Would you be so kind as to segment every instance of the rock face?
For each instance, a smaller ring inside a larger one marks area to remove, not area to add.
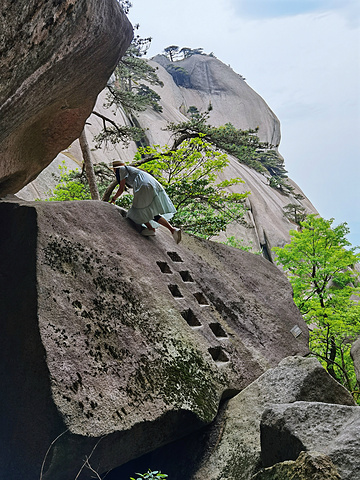
[[[68,480],[75,477],[85,459],[99,441],[91,457],[91,463],[100,472],[104,472],[191,432],[213,421],[221,400],[237,393],[286,356],[307,353],[308,330],[293,302],[290,285],[278,269],[262,258],[236,249],[186,236],[181,244],[176,245],[167,231],[159,231],[154,238],[142,237],[130,222],[122,217],[117,207],[101,202],[20,203],[14,200],[0,203],[0,213],[3,228],[0,239],[1,343],[0,347],[2,392],[1,419],[1,465],[7,479],[38,479],[43,460],[43,480]],[[296,338],[290,331],[297,324],[302,334]]]
[[[0,97],[0,196],[17,191],[36,177],[60,152],[78,138],[100,92],[132,38],[132,28],[116,0],[99,1],[95,0],[63,0],[49,1],[21,0],[16,2],[5,0],[1,4],[0,27],[0,59],[1,76]]]
[[[261,423],[262,460],[265,466],[272,465],[283,460],[296,459],[300,451],[317,451],[328,456],[337,468],[342,480],[353,480],[359,477],[359,455],[360,441],[359,437],[360,419],[360,410],[358,406],[336,406],[332,404],[295,402],[296,403],[271,406],[264,412]]]
[[[308,428],[311,432],[310,422],[305,421],[307,409],[314,405],[318,405],[318,418],[315,422],[316,428],[329,432],[322,444],[331,443],[330,437],[337,434],[333,429],[333,424],[329,416],[321,414],[321,408],[332,408],[336,417],[341,418],[344,410],[354,412],[359,411],[347,390],[331,378],[315,358],[285,358],[276,368],[269,370],[241,392],[224,404],[214,422],[208,428],[155,452],[132,464],[109,477],[109,480],[120,480],[143,466],[153,465],[167,473],[172,480],[236,480],[250,480],[262,466],[268,466],[283,460],[295,460],[301,451],[288,442],[292,446],[286,449],[287,444],[284,432],[284,442],[280,443],[278,438],[273,437],[264,446],[264,441],[260,439],[260,428],[263,412],[269,407],[282,409],[284,402],[288,407],[302,403],[303,409],[298,409],[299,417],[303,414],[304,422],[301,438],[305,438]],[[265,455],[268,450],[274,453],[271,463]],[[285,458],[286,452],[293,448],[293,456]],[[357,444],[356,435],[353,431],[349,436]],[[276,451],[281,451],[283,456],[274,456]],[[313,446],[312,450],[316,450],[314,441],[309,440]],[[328,454],[323,448],[318,451]],[[279,425],[282,425],[279,414]],[[305,442],[306,448],[310,444]]]
[[[254,91],[245,81],[242,77],[215,57],[204,55],[194,55],[181,61],[171,62],[163,55],[158,55],[152,59],[154,65],[161,65],[171,74],[176,86],[177,94],[168,99],[168,93],[163,92],[168,106],[181,99],[181,104],[176,105],[177,109],[186,115],[190,106],[195,106],[201,111],[206,111],[210,102],[213,108],[210,114],[210,123],[216,125],[223,125],[231,122],[235,127],[245,130],[259,128],[259,136],[261,140],[275,146],[280,144],[280,124],[279,120],[259,94]],[[175,72],[179,70],[184,72],[182,76],[187,80],[182,81]],[[159,67],[159,74],[162,78],[167,77],[161,71]],[[164,89],[159,89],[160,95]]]

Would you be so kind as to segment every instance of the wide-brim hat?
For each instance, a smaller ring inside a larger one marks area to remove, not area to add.
[[[113,161],[112,163],[112,167],[114,168],[118,168],[122,166],[124,166],[124,162],[120,161]]]

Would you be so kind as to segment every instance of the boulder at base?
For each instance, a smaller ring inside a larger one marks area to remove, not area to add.
[[[331,435],[337,436],[332,423],[326,416],[321,415],[321,406],[328,407],[328,403],[332,403],[331,408],[335,412],[358,410],[350,393],[329,375],[315,358],[289,357],[280,362],[276,368],[270,369],[236,396],[223,404],[214,422],[200,431],[126,465],[108,476],[108,480],[123,480],[142,467],[144,471],[150,466],[168,474],[172,480],[249,480],[264,466],[262,460],[264,445],[260,438],[260,429],[262,414],[269,406],[282,408],[282,404],[297,405],[301,416],[300,404],[305,417],[308,406],[318,402],[327,403],[317,403],[319,415],[316,424],[324,430],[329,429],[325,443],[330,441]],[[282,456],[272,457],[273,462],[268,462],[266,466],[285,460],[296,460],[301,450],[285,440],[279,449]],[[266,444],[267,455],[274,454],[279,443],[278,439],[274,435]],[[293,450],[292,456],[286,456],[286,445]],[[316,446],[312,443],[312,450],[316,450]]]
[[[264,412],[261,423],[261,433],[262,457],[264,466],[269,466],[284,460],[295,460],[301,451],[317,451],[328,456],[337,468],[342,480],[355,480],[360,478],[360,462],[359,458],[360,440],[359,436],[360,422],[360,410],[358,406],[341,406],[329,404],[296,402],[292,404],[276,405],[271,406]]]

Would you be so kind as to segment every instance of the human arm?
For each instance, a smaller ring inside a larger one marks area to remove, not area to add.
[[[117,198],[122,194],[125,188],[126,178],[125,178],[120,181],[119,187],[116,193],[115,193],[110,201],[110,203],[114,203]]]

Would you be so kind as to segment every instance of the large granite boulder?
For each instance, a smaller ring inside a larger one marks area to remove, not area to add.
[[[359,452],[360,444],[359,432],[360,424],[360,410],[358,406],[340,406],[331,404],[311,402],[296,402],[292,404],[272,405],[264,412],[261,423],[261,441],[263,466],[269,466],[285,460],[295,460],[301,451],[316,451],[327,455],[337,468],[342,480],[354,480],[359,478],[360,466]]]
[[[260,436],[260,426],[263,413],[270,405],[282,404],[302,401],[305,411],[310,402],[321,402],[332,403],[333,411],[338,411],[340,416],[343,409],[357,409],[349,392],[332,378],[314,358],[289,357],[280,362],[278,366],[267,371],[235,397],[224,403],[214,422],[208,427],[179,441],[165,447],[121,468],[110,475],[108,480],[121,480],[142,468],[146,469],[148,465],[167,473],[172,480],[249,480],[263,467],[262,454],[262,444]],[[325,430],[329,428],[328,436],[334,433],[327,417],[319,416],[316,424]],[[267,445],[270,452],[275,451],[278,443],[274,438]],[[276,458],[270,465],[282,460]],[[297,458],[299,451],[297,451],[293,459]]]
[[[115,206],[101,202],[20,202],[15,200],[0,202],[1,233],[0,242],[0,316],[1,320],[0,344],[2,396],[0,430],[2,471],[8,480],[38,480],[42,463],[44,480],[68,480],[75,477],[85,458],[91,454],[91,464],[101,473],[179,438],[211,422],[216,416],[220,401],[234,395],[288,355],[307,354],[308,330],[292,300],[291,287],[283,274],[265,259],[236,249],[186,236],[181,244],[176,245],[168,231],[160,230],[154,238],[143,237]]]
[[[79,136],[100,92],[129,44],[133,35],[131,25],[116,0],[58,0],[49,2],[30,0],[3,0],[0,9],[0,70],[1,74],[0,97],[0,195],[16,192],[36,177],[56,156],[60,151],[67,147]]]

